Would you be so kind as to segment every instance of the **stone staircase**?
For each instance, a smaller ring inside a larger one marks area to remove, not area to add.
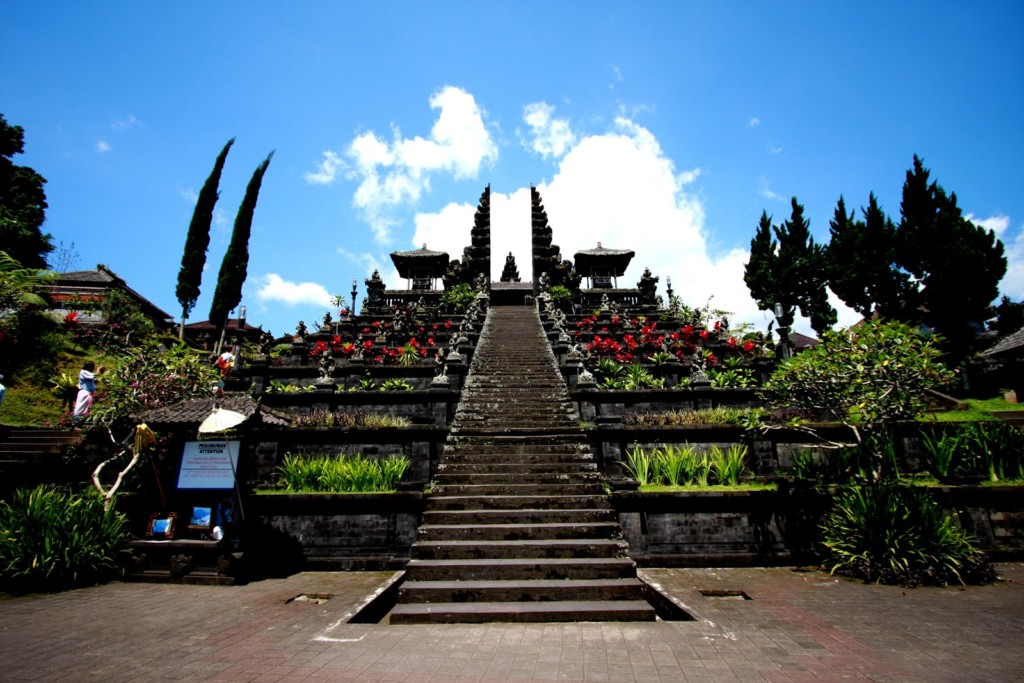
[[[42,483],[69,483],[71,477],[68,468],[61,467],[62,457],[66,449],[82,442],[83,436],[81,432],[65,430],[13,427],[0,426],[0,495],[7,494],[20,487],[30,487]]]
[[[534,306],[495,306],[489,310],[418,536],[390,623],[609,621],[653,621],[657,615],[647,600],[615,518]]]

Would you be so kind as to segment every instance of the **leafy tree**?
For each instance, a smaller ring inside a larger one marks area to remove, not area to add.
[[[979,326],[988,316],[989,307],[998,294],[998,284],[1005,274],[1007,265],[1003,245],[992,232],[975,225],[963,217],[954,194],[949,194],[935,182],[929,182],[930,171],[924,167],[922,160],[915,155],[912,169],[908,170],[903,188],[898,243],[898,262],[920,283],[920,320],[945,338],[946,349],[956,358],[961,358],[968,352]]]
[[[992,326],[1001,337],[1019,330],[1024,326],[1024,302],[1014,302],[1008,297],[1004,295],[995,310],[996,318]]]
[[[852,331],[843,330],[825,332],[818,346],[804,351],[778,366],[767,386],[779,406],[797,406],[849,426],[858,442],[864,445],[873,457],[875,478],[880,479],[884,473],[884,447],[895,421],[916,418],[926,407],[926,390],[948,384],[955,376],[938,360],[940,353],[931,340],[906,324],[898,321],[870,320]]]
[[[0,113],[0,242],[8,254],[25,268],[42,269],[46,267],[46,255],[53,250],[52,236],[41,232],[47,206],[44,188],[46,180],[31,168],[14,164],[11,159],[24,151],[24,132],[22,127],[9,125]]]
[[[227,155],[236,138],[230,138],[216,159],[214,167],[204,184],[199,194],[187,235],[177,284],[176,295],[183,311],[179,334],[179,339],[183,334],[185,321],[193,308],[200,294],[200,285],[210,239],[210,230],[215,205],[219,197],[219,182]]]
[[[248,245],[253,217],[263,177],[275,152],[271,152],[253,173],[237,214],[231,240],[221,265],[218,281],[208,319],[223,329],[230,311],[236,307],[241,300],[243,285],[247,276],[248,252]]]
[[[751,255],[745,269],[744,280],[761,310],[772,310],[777,302],[783,306],[784,314],[779,323],[787,326],[791,324],[795,307],[799,307],[802,314],[810,319],[813,329],[820,335],[837,321],[836,313],[827,300],[826,252],[824,247],[815,243],[810,234],[808,221],[804,218],[802,205],[793,196],[791,217],[780,226],[772,225],[770,217],[763,211],[757,232],[751,243]]]
[[[49,271],[24,266],[7,253],[0,250],[0,334],[0,370],[11,372],[23,365],[41,359],[53,360],[62,343],[55,323],[41,312],[47,303],[41,294],[42,288],[53,280],[55,274]]]
[[[897,228],[879,207],[875,194],[870,193],[868,207],[862,209],[864,220],[854,220],[854,213],[847,214],[844,199],[840,197],[830,224],[831,240],[827,249],[830,287],[844,302],[863,316],[868,317],[874,312],[885,317],[899,317],[907,304],[912,305],[916,291],[907,274],[896,265],[897,247]]]
[[[154,341],[148,341],[127,352],[115,368],[105,376],[92,411],[95,417],[111,424],[142,410],[164,406],[195,396],[209,395],[212,387],[218,378],[216,371],[203,357],[189,350],[186,345],[180,344],[165,351]]]

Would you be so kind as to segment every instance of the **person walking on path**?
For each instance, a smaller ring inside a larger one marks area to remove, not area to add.
[[[82,420],[89,415],[96,389],[96,371],[94,361],[86,361],[83,365],[83,367],[79,374],[78,391],[73,414],[73,424],[77,427]],[[100,368],[101,374],[104,368]]]

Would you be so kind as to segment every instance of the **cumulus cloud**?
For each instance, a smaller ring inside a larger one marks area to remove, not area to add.
[[[1024,299],[1024,225],[1019,226],[1015,234],[1011,235],[1011,221],[1010,216],[999,214],[985,218],[979,218],[968,212],[964,217],[978,226],[991,231],[1003,242],[1007,264],[1007,271],[1000,284],[1000,293],[1016,300]]]
[[[765,176],[761,176],[757,179],[757,183],[759,190],[759,194],[764,198],[775,201],[786,201],[785,197],[774,192],[771,188],[768,180]]]
[[[544,158],[561,158],[575,142],[576,138],[567,119],[555,119],[553,116],[555,108],[544,102],[530,103],[524,107],[523,119],[530,128],[530,134],[528,139],[524,140],[524,144],[533,151],[538,153]]]
[[[325,151],[316,171],[305,174],[306,181],[315,184],[329,184],[343,172],[346,179],[358,182],[353,198],[353,204],[373,231],[375,240],[382,245],[390,244],[392,230],[397,223],[393,213],[398,207],[414,204],[431,189],[431,178],[437,174],[445,174],[457,180],[476,178],[482,166],[497,159],[498,149],[485,124],[486,113],[480,108],[471,94],[457,87],[447,86],[432,95],[428,104],[439,112],[428,137],[404,137],[397,127],[392,128],[390,141],[370,131],[357,135],[344,151],[344,157],[333,151]]]
[[[262,302],[281,302],[290,306],[309,305],[320,305],[330,307],[332,297],[324,286],[314,282],[294,282],[286,280],[276,273],[269,273],[264,276],[255,297]]]
[[[102,139],[98,139],[96,143],[96,151],[100,153],[106,153],[111,151],[112,147],[106,140]]]
[[[336,179],[338,172],[344,168],[344,162],[336,152],[328,150],[322,153],[322,159],[317,165],[317,170],[314,172],[308,172],[304,174],[305,180],[312,184],[330,184]]]
[[[139,125],[138,119],[133,115],[129,114],[127,117],[115,120],[112,125],[112,128],[119,130],[125,130]]]
[[[748,122],[748,126],[752,128],[755,127],[759,126],[761,122],[759,118],[757,117],[752,117]]]
[[[594,248],[599,241],[607,248],[631,248],[637,253],[619,286],[634,287],[646,267],[659,278],[658,292],[664,297],[670,277],[673,291],[690,307],[710,306],[731,312],[733,322],[750,322],[763,331],[772,317],[758,310],[743,281],[743,269],[750,256],[745,248],[715,250],[712,230],[707,226],[704,207],[694,186],[700,178],[700,168],[681,169],[664,153],[654,133],[626,116],[619,116],[607,132],[576,137],[559,160],[553,179],[538,186],[562,258],[572,260],[577,251]],[[492,280],[499,277],[507,253],[514,253],[522,279],[531,280],[530,189],[520,188],[507,194],[495,191],[491,195],[491,236]],[[463,248],[468,245],[476,203],[449,204],[436,213],[417,213],[411,249],[427,244],[430,249],[447,251],[452,258],[461,258]],[[832,296],[843,324],[851,324],[859,318]],[[798,321],[797,329],[811,331],[806,321]]]

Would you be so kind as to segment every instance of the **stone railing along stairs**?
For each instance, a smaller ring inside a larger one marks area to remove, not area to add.
[[[613,512],[534,306],[495,306],[489,310],[427,507],[390,623],[530,621],[618,621],[655,620],[656,612],[644,598],[644,591]]]

